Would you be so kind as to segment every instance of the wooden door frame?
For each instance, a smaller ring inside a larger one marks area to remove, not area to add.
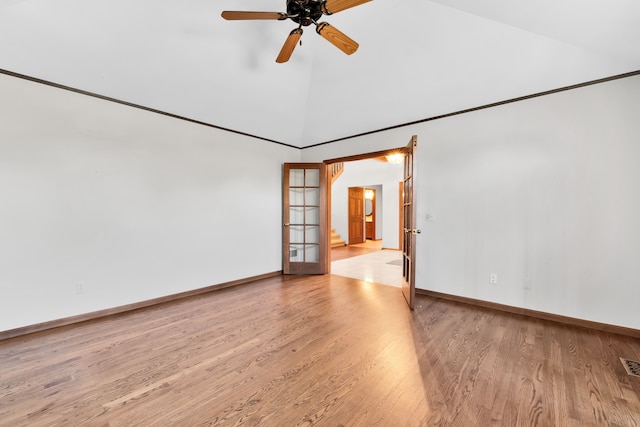
[[[364,210],[365,226],[365,243],[368,238],[367,235],[367,225],[368,223],[366,219],[367,218],[366,209],[366,200],[367,202],[366,193],[368,191],[373,191],[373,197],[371,200],[372,213],[371,215],[372,217],[371,226],[373,234],[373,237],[370,239],[374,241],[378,239],[376,239],[376,208],[377,189],[368,187],[363,187],[365,194]]]
[[[404,185],[403,181],[398,182],[399,191],[398,206],[399,213],[399,217],[398,240],[399,238],[398,247],[402,251],[403,239],[404,219],[403,216],[404,192]]]
[[[326,204],[327,209],[325,213],[326,217],[326,224],[327,230],[331,230],[331,210],[332,190],[330,169],[332,164],[337,163],[344,163],[353,161],[373,159],[390,155],[407,152],[407,147],[405,144],[404,146],[377,151],[342,157],[324,160],[322,163],[326,164],[327,171],[326,175],[327,179]],[[325,243],[328,251],[330,251],[331,245],[331,236],[329,232],[327,234]],[[331,259],[330,252],[328,252],[326,271],[331,274]]]

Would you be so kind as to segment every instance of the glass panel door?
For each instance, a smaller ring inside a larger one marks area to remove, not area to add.
[[[405,152],[403,187],[403,224],[404,222],[402,247],[403,255],[403,271],[402,292],[410,308],[413,309],[415,302],[415,273],[416,245],[416,235],[421,231],[416,229],[416,202],[415,198],[416,192],[416,165],[417,143],[417,136],[413,136]]]
[[[283,256],[283,269],[285,274],[326,274],[327,258],[326,225],[326,165],[322,164],[285,164],[284,177],[284,199]]]

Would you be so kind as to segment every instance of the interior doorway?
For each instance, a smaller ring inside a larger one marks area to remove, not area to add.
[[[402,269],[400,238],[400,214],[398,208],[401,198],[402,164],[393,164],[388,161],[386,156],[401,153],[405,148],[401,148],[324,161],[328,164],[343,163],[345,172],[333,185],[328,185],[329,214],[328,219],[330,229],[336,228],[336,232],[342,233],[346,244],[329,250],[332,262],[331,273],[373,282],[401,287]]]
[[[376,189],[374,188],[364,188],[364,210],[365,232],[365,241],[370,240],[377,240],[376,237]]]
[[[348,187],[348,245],[353,245],[372,241],[381,240],[381,237],[376,234],[376,222],[377,218],[376,209],[376,188],[360,187]],[[368,177],[364,179],[372,179]]]

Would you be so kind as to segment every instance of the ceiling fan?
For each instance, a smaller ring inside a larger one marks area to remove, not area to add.
[[[359,48],[359,44],[326,22],[317,22],[324,15],[330,15],[372,0],[286,0],[286,13],[280,12],[229,11],[222,11],[222,17],[227,20],[283,20],[290,19],[298,24],[298,28],[291,31],[275,62],[282,63],[287,62],[300,39],[303,33],[302,27],[315,24],[317,33],[348,55],[353,53]]]

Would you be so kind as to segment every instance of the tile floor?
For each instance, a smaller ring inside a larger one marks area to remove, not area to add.
[[[352,257],[331,262],[331,274],[363,280],[369,282],[398,287],[400,288],[402,284],[402,253],[397,250],[384,249],[362,255]]]

